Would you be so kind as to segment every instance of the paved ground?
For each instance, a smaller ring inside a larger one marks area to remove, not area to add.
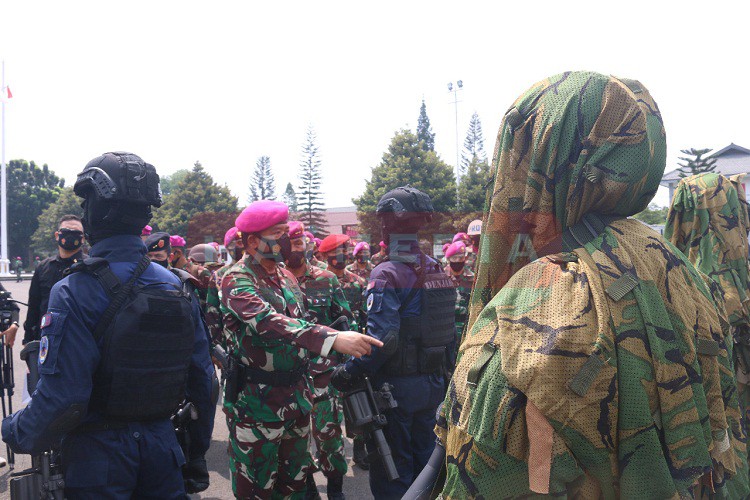
[[[228,499],[233,497],[226,453],[228,433],[225,418],[218,405],[212,442],[206,458],[208,463],[211,485],[208,490],[199,495],[193,495],[193,499]],[[371,498],[368,482],[368,473],[352,466],[350,461],[350,468],[344,483],[344,492],[348,498],[353,499]],[[14,354],[14,368],[16,388],[13,400],[13,409],[16,410],[22,407],[21,400],[21,394],[26,371],[25,364],[17,357],[20,350],[20,340],[24,334],[20,330]],[[12,293],[13,298],[25,302],[28,295],[29,280],[17,284],[14,280],[5,280],[1,283]],[[7,467],[0,470],[0,499],[9,499],[8,485],[9,471]],[[15,471],[20,471],[30,466],[30,457],[26,455],[16,455]],[[325,491],[325,478],[318,472],[316,479],[322,498],[326,498]],[[347,440],[347,456],[351,458],[351,441]],[[21,306],[21,324],[25,318],[25,307]],[[6,456],[5,446],[1,446],[0,455]]]

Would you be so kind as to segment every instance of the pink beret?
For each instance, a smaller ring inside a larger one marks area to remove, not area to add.
[[[354,256],[358,255],[360,252],[364,250],[369,251],[370,249],[369,245],[365,242],[358,242],[354,248],[353,253]]]
[[[342,234],[332,234],[323,239],[320,245],[319,250],[322,252],[329,252],[344,244],[350,240],[349,236]]]
[[[320,244],[321,246],[323,240],[319,239],[321,238],[314,237],[313,240],[314,244],[315,242],[316,247],[320,247]]]
[[[458,241],[465,241],[469,240],[469,238],[467,234],[463,232],[458,232],[454,237],[452,241],[454,243]]]
[[[225,233],[224,240],[224,246],[227,247],[236,239],[238,231],[237,227],[236,226],[231,228]]]
[[[450,247],[451,243],[445,243],[442,248],[444,255],[449,247]]]
[[[304,234],[310,241],[311,242],[313,242],[315,240],[315,236],[309,231],[305,231]]]
[[[290,239],[297,239],[301,238],[307,234],[304,230],[304,224],[299,221],[289,221],[289,229],[288,233]]]
[[[261,232],[277,224],[283,223],[287,222],[289,211],[287,205],[281,202],[270,200],[259,200],[252,203],[246,207],[236,219],[235,224],[239,231],[244,234]]]
[[[150,235],[152,231],[152,227],[150,225],[146,225],[142,230],[141,236],[148,236]]]
[[[381,248],[385,248],[388,246],[383,242],[385,241],[381,241],[380,240],[379,245]]]
[[[466,250],[466,247],[464,243],[459,241],[454,243],[449,246],[445,253],[446,258],[449,258],[455,255],[460,254],[464,254]]]
[[[175,247],[185,247],[186,243],[185,239],[178,235],[172,235],[170,238],[170,246],[174,248]]]

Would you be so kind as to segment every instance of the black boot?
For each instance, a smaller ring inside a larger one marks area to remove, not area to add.
[[[353,462],[357,465],[364,470],[369,470],[369,464],[367,459],[368,454],[365,448],[365,443],[363,439],[355,439],[353,443]]]
[[[306,486],[307,486],[304,499],[307,500],[322,500],[318,492],[312,472],[306,476]]]
[[[343,475],[335,474],[331,474],[327,479],[327,496],[329,500],[346,500],[342,490],[343,488]]]

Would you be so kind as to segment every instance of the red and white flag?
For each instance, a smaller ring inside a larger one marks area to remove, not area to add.
[[[9,86],[5,86],[0,93],[0,101],[4,102],[12,98],[13,96]]]

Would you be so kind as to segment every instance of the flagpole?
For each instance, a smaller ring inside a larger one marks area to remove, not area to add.
[[[9,265],[7,239],[7,194],[6,192],[7,178],[5,155],[5,99],[2,99],[2,143],[0,157],[1,164],[0,171],[0,268],[0,275],[9,275]],[[2,91],[7,93],[5,79],[5,63],[3,59],[2,64]]]

